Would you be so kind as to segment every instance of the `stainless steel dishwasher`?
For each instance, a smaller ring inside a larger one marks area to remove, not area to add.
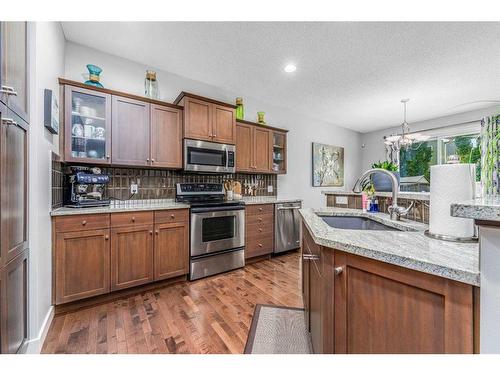
[[[301,237],[300,215],[298,211],[301,207],[301,201],[295,201],[293,202],[281,203],[275,204],[275,240],[274,253],[281,253],[290,250],[299,248]]]

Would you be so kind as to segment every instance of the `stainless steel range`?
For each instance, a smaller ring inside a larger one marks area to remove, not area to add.
[[[224,201],[224,185],[217,183],[177,183],[176,200],[182,202],[190,204],[190,281],[219,273],[243,267],[245,263],[244,251],[245,239],[245,206],[243,202],[235,201]]]

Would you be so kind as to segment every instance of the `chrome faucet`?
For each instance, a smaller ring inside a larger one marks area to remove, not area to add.
[[[399,221],[401,218],[401,216],[405,216],[412,208],[414,201],[410,206],[406,208],[398,206],[397,204],[399,188],[397,179],[395,175],[389,171],[379,168],[374,168],[368,170],[361,175],[356,182],[353,188],[353,192],[357,193],[361,193],[361,189],[359,189],[361,182],[368,177],[374,173],[382,173],[387,175],[391,178],[392,192],[392,204],[388,208],[391,220]]]

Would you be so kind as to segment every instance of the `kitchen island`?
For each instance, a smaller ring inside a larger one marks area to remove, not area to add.
[[[499,338],[500,334],[500,197],[491,197],[477,198],[469,201],[452,204],[451,211],[452,216],[474,219],[479,228],[480,266],[481,274],[480,281],[481,285],[480,302],[480,328],[481,332],[480,341],[480,353],[496,354],[500,353],[500,342]]]
[[[300,210],[303,221],[303,289],[306,317],[315,353],[476,353],[478,336],[476,302],[480,277],[478,264],[479,253],[477,244],[462,244],[430,239],[423,234],[426,225],[409,221],[391,221],[387,215],[364,213],[360,210],[329,208],[320,210],[304,209]],[[324,217],[347,216],[357,218],[361,217],[389,227],[388,230],[362,230],[334,228],[325,222]]]

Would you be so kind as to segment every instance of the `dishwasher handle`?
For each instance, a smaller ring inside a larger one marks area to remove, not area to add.
[[[284,207],[278,207],[277,210],[286,210],[299,209],[302,207],[298,206],[286,206]]]

